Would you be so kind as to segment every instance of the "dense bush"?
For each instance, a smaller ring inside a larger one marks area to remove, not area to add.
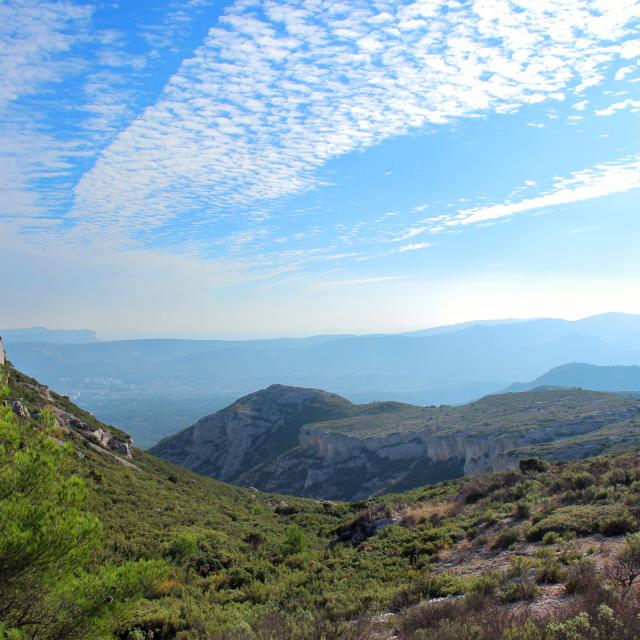
[[[520,534],[519,530],[514,527],[508,527],[501,530],[498,534],[496,538],[493,543],[492,548],[497,549],[504,549],[508,548],[519,540]]]
[[[600,522],[600,532],[607,536],[615,536],[633,532],[637,530],[637,521],[628,513],[622,513],[606,517]]]
[[[542,473],[547,470],[548,464],[541,460],[537,458],[528,458],[519,461],[519,469],[523,474],[532,473]]]

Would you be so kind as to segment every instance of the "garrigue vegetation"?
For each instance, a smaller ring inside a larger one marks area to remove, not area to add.
[[[634,592],[640,576],[640,457],[634,453],[552,465],[536,460],[523,461],[518,470],[447,482],[369,501],[348,504],[269,495],[203,478],[137,450],[129,467],[56,427],[46,404],[63,407],[86,422],[96,419],[54,393],[48,402],[33,393],[35,382],[9,367],[10,380],[3,394],[10,400],[22,399],[39,418],[16,418],[7,406],[0,406],[0,600],[1,638],[119,638],[123,640],[213,639],[242,640],[292,638],[361,640],[396,636],[405,640],[445,639],[472,640],[580,640],[640,638],[640,605]]]

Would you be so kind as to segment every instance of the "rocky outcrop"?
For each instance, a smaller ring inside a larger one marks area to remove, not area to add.
[[[320,420],[328,420],[348,415],[354,405],[340,396],[320,390],[292,387],[281,385],[272,385],[265,389],[242,398],[223,410],[203,418],[191,427],[176,435],[165,439],[151,449],[152,453],[193,470],[224,480],[237,481],[249,469],[266,463],[298,444],[299,431],[303,425]]]
[[[132,438],[117,429],[101,423],[92,415],[69,402],[68,398],[51,391],[48,387],[31,378],[9,365],[8,370],[8,404],[16,415],[35,429],[51,428],[51,436],[53,441],[59,444],[66,442],[73,442],[75,446],[76,454],[83,458],[87,447],[99,454],[130,468],[139,469],[131,460],[134,456],[135,447]]]
[[[74,415],[56,407],[49,407],[54,416],[59,427],[66,431],[71,430],[89,431],[88,426]]]
[[[92,431],[87,424],[72,414],[56,407],[51,407],[50,409],[54,415],[59,428],[65,431],[74,433],[105,449],[107,449],[122,456],[129,458],[133,457],[134,443],[132,439],[121,440],[117,438],[110,432],[101,428]]]
[[[30,419],[30,413],[27,407],[21,402],[16,400],[11,403],[12,410],[19,418],[26,419]]]
[[[122,441],[112,437],[109,441],[107,446],[114,452],[118,454],[127,458],[133,458],[134,443],[132,439],[130,438],[125,441]]]
[[[203,419],[187,430],[163,441],[152,449],[153,453],[206,475],[267,491],[329,499],[360,499],[462,476],[512,468],[519,463],[518,452],[540,444],[589,434],[615,422],[640,415],[640,404],[637,400],[576,390],[542,391],[491,397],[464,407],[436,407],[426,408],[386,404],[354,405],[342,398],[321,391],[275,385],[243,398],[226,409]]]

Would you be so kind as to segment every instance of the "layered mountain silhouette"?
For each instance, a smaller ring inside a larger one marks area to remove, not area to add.
[[[532,380],[551,369],[569,362],[587,362],[597,365],[640,365],[640,315],[607,314],[574,321],[548,319],[493,321],[440,327],[403,335],[317,336],[311,338],[238,341],[204,340],[131,340],[77,344],[8,341],[13,361],[51,386],[55,386],[103,419],[121,424],[145,447],[197,420],[201,415],[221,408],[239,396],[274,383],[326,389],[359,403],[383,399],[422,404],[463,403],[506,388],[515,380]]]

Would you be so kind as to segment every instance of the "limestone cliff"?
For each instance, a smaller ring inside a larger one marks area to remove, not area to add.
[[[348,400],[321,390],[272,385],[268,388],[241,398],[225,409],[203,418],[194,425],[174,436],[170,436],[151,449],[154,454],[206,475],[210,475],[223,480],[238,481],[244,472],[253,467],[272,459],[297,445],[300,428],[306,423],[332,419],[348,415],[353,406]]]
[[[353,404],[338,396],[317,390],[275,385],[245,397],[220,412],[204,418],[188,429],[163,441],[152,449],[153,453],[206,475],[269,491],[329,499],[360,499],[384,492],[397,491],[464,475],[511,468],[519,462],[519,451],[558,440],[564,440],[563,455],[567,455],[572,439],[603,430],[618,422],[640,416],[640,403],[637,399],[577,390],[540,390],[524,393],[495,395],[462,407],[417,407],[392,403]],[[576,443],[576,451],[584,449],[584,443]]]

